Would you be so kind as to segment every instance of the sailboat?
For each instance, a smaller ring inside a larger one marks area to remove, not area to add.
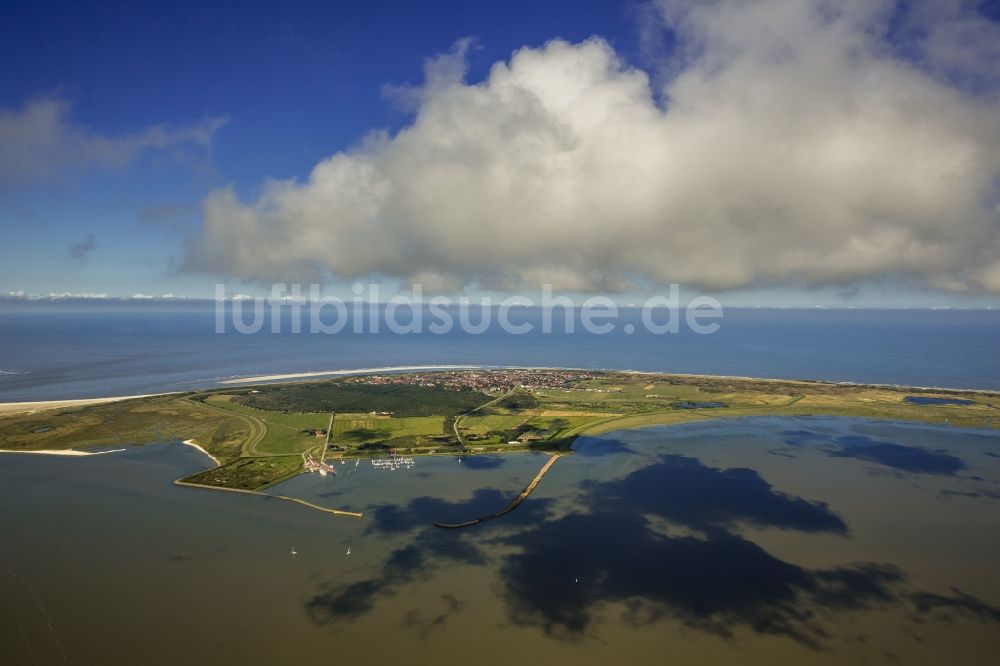
[[[291,551],[291,555],[297,555],[297,551],[295,550],[294,546],[292,546]]]
[[[346,555],[350,555],[351,554],[351,550],[350,546],[349,546],[346,552]]]

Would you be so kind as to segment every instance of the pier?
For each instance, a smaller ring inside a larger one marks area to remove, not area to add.
[[[265,493],[261,494],[275,498],[297,503],[310,508],[335,515],[362,518],[363,512],[355,512],[322,507],[302,499],[280,495],[272,495]]]
[[[553,454],[532,480],[510,504],[501,510],[475,519],[459,523],[445,523],[438,521],[433,521],[435,526],[448,529],[463,528],[486,522],[500,517],[516,509],[530,494],[537,486],[546,473],[548,472],[560,456],[560,454]]]

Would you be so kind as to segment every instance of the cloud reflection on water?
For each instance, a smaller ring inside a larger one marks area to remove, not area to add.
[[[966,464],[962,459],[943,450],[935,450],[877,439],[864,435],[853,434],[836,436],[821,431],[799,430],[790,430],[782,432],[784,443],[790,447],[800,447],[810,444],[820,444],[826,454],[833,457],[852,458],[888,467],[898,472],[943,475],[954,475],[966,468]],[[771,452],[786,451],[788,449],[778,449]]]
[[[641,625],[668,618],[723,637],[740,630],[786,637],[819,650],[830,642],[831,616],[877,608],[895,608],[927,622],[969,617],[1000,624],[1000,610],[957,589],[946,595],[914,589],[905,572],[891,563],[861,561],[815,568],[786,561],[751,540],[746,527],[848,538],[849,523],[825,503],[775,489],[757,470],[744,467],[715,467],[686,454],[648,455],[649,448],[640,456],[629,441],[610,439],[612,452],[588,466],[624,454],[632,461],[624,477],[579,481],[572,501],[534,497],[503,519],[460,531],[432,528],[432,520],[459,521],[492,512],[508,503],[514,494],[491,488],[479,489],[467,500],[455,502],[427,495],[401,505],[383,505],[372,511],[371,536],[405,538],[408,542],[392,551],[375,577],[350,584],[331,583],[306,604],[311,617],[320,625],[356,617],[371,610],[378,597],[393,595],[409,583],[429,577],[456,563],[480,566],[495,572],[510,623],[540,628],[550,637],[573,640],[587,636],[613,611],[627,624]],[[829,456],[848,457],[930,474],[955,474],[965,463],[943,451],[906,446],[882,439],[805,430],[789,430],[775,434],[793,449],[814,441]],[[558,471],[545,481],[558,482]]]
[[[453,502],[429,496],[415,498],[403,506],[383,505],[376,507],[371,514],[373,521],[365,533],[378,536],[406,535],[410,542],[391,551],[375,577],[349,583],[331,582],[305,604],[308,615],[316,624],[327,624],[354,619],[372,610],[378,598],[394,595],[403,585],[432,576],[437,568],[456,564],[487,565],[487,553],[477,544],[474,532],[466,530],[445,530],[431,526],[434,519],[479,515],[509,502],[513,496],[492,488],[477,489],[471,499],[465,501]],[[543,500],[526,505],[507,522],[507,527],[543,521],[552,502]]]

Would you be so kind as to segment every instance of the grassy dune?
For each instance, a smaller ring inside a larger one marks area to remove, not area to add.
[[[17,451],[84,449],[125,444],[138,444],[175,439],[194,439],[219,460],[228,460],[240,455],[242,445],[251,435],[252,426],[239,416],[209,409],[186,396],[160,396],[119,402],[22,414],[11,414],[0,417],[0,448]]]

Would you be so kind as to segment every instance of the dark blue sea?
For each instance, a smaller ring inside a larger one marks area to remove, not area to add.
[[[1000,390],[1000,310],[917,310],[727,309],[716,333],[702,336],[683,326],[678,334],[653,334],[642,328],[639,310],[622,310],[614,332],[601,336],[577,329],[567,334],[557,313],[551,334],[541,332],[539,310],[524,309],[511,315],[513,321],[534,323],[533,332],[512,336],[494,323],[481,335],[466,334],[456,328],[448,334],[399,335],[384,330],[354,334],[350,325],[338,334],[292,333],[286,317],[279,333],[272,333],[269,319],[256,335],[239,334],[228,324],[226,334],[215,333],[215,315],[211,305],[14,303],[0,306],[0,401],[22,401],[140,394],[212,386],[226,379],[261,375],[391,366],[504,365],[621,369]],[[625,333],[627,322],[635,324],[635,333]]]

